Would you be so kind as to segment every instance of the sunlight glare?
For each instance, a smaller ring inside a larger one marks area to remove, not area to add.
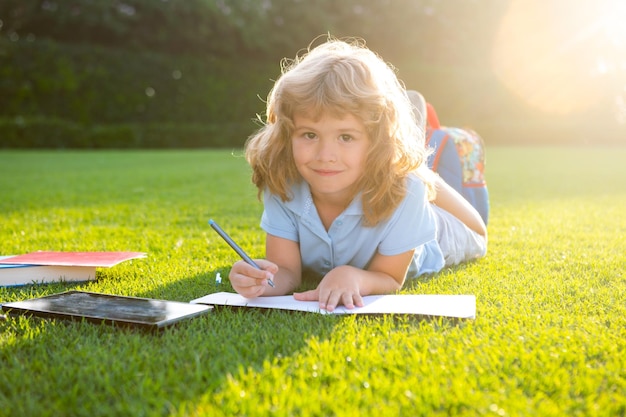
[[[596,104],[611,91],[613,96],[620,96],[626,83],[626,24],[626,4],[620,0],[578,0],[574,2],[567,0],[512,0],[508,11],[503,18],[496,36],[492,53],[492,65],[495,73],[509,89],[524,99],[530,105],[547,113],[566,114],[584,111]]]

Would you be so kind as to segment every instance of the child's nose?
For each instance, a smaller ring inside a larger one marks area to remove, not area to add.
[[[331,140],[320,140],[319,143],[317,155],[317,159],[321,161],[328,162],[335,162],[337,159],[337,147],[335,142]]]

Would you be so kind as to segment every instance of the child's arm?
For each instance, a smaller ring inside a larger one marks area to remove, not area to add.
[[[439,175],[434,175],[434,180],[436,195],[433,203],[445,210],[457,218],[468,227],[477,233],[483,236],[487,237],[487,229],[485,224],[477,210],[462,196],[442,179]]]
[[[230,281],[234,289],[241,295],[247,298],[252,298],[260,296],[270,296],[290,294],[301,283],[301,268],[299,247],[298,243],[289,240],[276,237],[268,234],[266,238],[266,259],[259,259],[254,261],[263,269],[259,270],[240,260],[234,264],[229,274]],[[268,277],[273,280],[275,287],[270,287],[267,283]]]
[[[334,268],[324,277],[316,289],[300,293],[295,293],[294,298],[303,301],[319,301],[320,308],[331,311],[338,305],[342,304],[348,308],[359,307],[363,305],[362,296],[374,294],[388,294],[399,290],[402,286],[410,263],[413,256],[414,250],[400,254],[392,256],[376,254],[367,270],[345,265]]]
[[[280,295],[291,294],[300,284],[302,279],[301,272],[302,274],[300,247],[298,242],[266,234],[266,259],[274,263],[279,267],[275,276],[276,278],[274,282],[277,287],[267,289],[264,295]]]

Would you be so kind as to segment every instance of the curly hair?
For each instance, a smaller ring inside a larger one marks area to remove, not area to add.
[[[346,114],[350,114],[360,119],[365,126],[371,142],[366,161],[367,169],[355,188],[362,196],[365,225],[372,226],[389,217],[406,195],[406,178],[410,172],[419,172],[428,154],[425,145],[424,129],[417,122],[405,89],[398,79],[393,68],[365,46],[363,41],[329,39],[324,43],[314,48],[309,47],[303,54],[291,60],[285,59],[281,62],[281,75],[268,95],[265,121],[262,127],[247,140],[245,150],[246,158],[252,169],[252,182],[258,187],[259,197],[266,188],[284,201],[291,200],[290,187],[302,180],[294,161],[291,144],[294,127],[294,115],[305,114],[313,117],[329,114],[340,117]],[[421,176],[432,193],[432,188],[426,174]]]

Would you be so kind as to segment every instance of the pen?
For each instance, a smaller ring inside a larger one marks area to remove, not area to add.
[[[243,260],[255,268],[261,270],[260,266],[253,261],[243,250],[242,248],[237,245],[227,233],[223,231],[219,225],[211,218],[209,221],[210,226],[220,235]],[[275,287],[275,285],[271,279],[267,279],[268,283],[271,287]]]

